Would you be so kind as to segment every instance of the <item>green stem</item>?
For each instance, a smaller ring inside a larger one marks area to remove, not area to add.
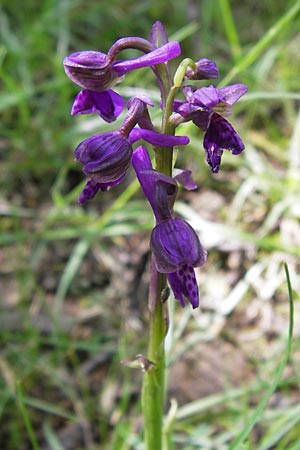
[[[150,317],[148,353],[148,359],[155,364],[144,374],[142,394],[142,405],[144,417],[145,441],[147,450],[161,450],[162,446],[163,413],[164,405],[164,399],[165,395],[164,388],[165,357],[164,348],[164,340],[166,331],[166,327],[164,315],[164,305],[160,300],[160,294],[164,284],[164,278],[160,273],[157,278],[157,294],[159,291],[159,296],[156,303],[155,308]]]

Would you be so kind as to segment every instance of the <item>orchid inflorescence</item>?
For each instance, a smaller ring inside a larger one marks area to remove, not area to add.
[[[218,173],[223,152],[226,148],[234,155],[240,154],[244,148],[242,140],[227,120],[232,111],[232,105],[248,90],[244,84],[235,84],[218,89],[212,85],[198,88],[188,84],[188,80],[206,80],[219,77],[219,71],[214,61],[203,58],[196,62],[188,58],[181,62],[172,81],[167,63],[181,54],[180,44],[176,41],[169,42],[165,30],[159,21],[153,25],[149,41],[139,37],[127,37],[117,40],[106,54],[96,51],[83,51],[72,54],[64,59],[64,68],[68,77],[82,89],[76,97],[71,110],[71,115],[97,112],[103,120],[110,123],[116,120],[122,112],[126,103],[125,99],[112,89],[121,81],[127,73],[144,67],[151,67],[156,77],[162,98],[160,106],[162,111],[164,127],[159,133],[152,123],[148,108],[154,106],[153,101],[145,95],[137,95],[127,101],[127,112],[119,130],[105,132],[94,135],[81,142],[75,150],[75,159],[80,162],[88,179],[79,199],[81,204],[92,198],[100,191],[105,191],[121,182],[124,178],[128,169],[132,165],[145,195],[151,206],[157,223],[151,233],[150,245],[155,261],[156,270],[166,275],[175,297],[184,306],[187,299],[195,309],[199,304],[199,297],[194,268],[202,266],[206,260],[206,254],[194,229],[182,218],[174,217],[173,208],[178,188],[177,183],[189,190],[197,188],[188,170],[159,171],[153,168],[148,151],[143,145],[133,149],[133,143],[142,140],[151,144],[156,154],[166,150],[172,151],[175,146],[186,145],[190,142],[188,136],[175,136],[175,130],[183,122],[191,121],[204,132],[203,145],[207,161],[213,173]],[[141,56],[127,60],[117,60],[119,54],[126,49],[135,49],[143,52]],[[174,98],[180,90],[184,96],[180,99]],[[171,88],[166,91],[166,83]]]

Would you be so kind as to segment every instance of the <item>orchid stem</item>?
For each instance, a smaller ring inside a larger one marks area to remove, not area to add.
[[[149,333],[148,358],[154,364],[144,375],[142,394],[142,405],[144,417],[145,441],[147,450],[162,450],[162,436],[163,420],[164,400],[165,396],[164,387],[165,364],[164,340],[166,331],[166,327],[164,315],[164,305],[161,301],[161,291],[164,284],[164,276],[158,273],[157,280],[157,300],[154,310],[150,315]]]
[[[165,382],[165,337],[167,330],[167,323],[168,319],[167,308],[167,303],[162,303],[162,292],[166,284],[166,277],[163,273],[158,273],[155,267],[153,258],[152,256],[149,296],[149,303],[150,319],[149,328],[148,359],[155,364],[144,374],[142,393],[142,406],[144,418],[144,427],[146,450],[163,450],[163,418],[166,393]],[[175,130],[169,122],[171,111],[169,98],[172,88],[167,66],[156,66],[161,81],[160,85],[163,104],[162,133],[174,134]],[[155,147],[156,170],[170,176],[172,175],[173,147]]]

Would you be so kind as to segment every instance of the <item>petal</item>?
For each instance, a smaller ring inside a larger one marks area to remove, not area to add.
[[[187,103],[181,100],[175,99],[172,106],[172,110],[175,112],[177,112],[178,108],[179,108],[183,105],[186,105]],[[162,101],[161,103],[161,109],[162,107]]]
[[[242,84],[236,84],[228,86],[218,89],[219,97],[220,101],[221,101],[229,105],[232,105],[237,102],[238,99],[246,93],[248,89],[246,85]]]
[[[150,41],[153,45],[156,48],[160,47],[165,44],[168,43],[168,37],[163,25],[160,21],[156,21],[153,25],[151,31],[150,37]]]
[[[229,122],[218,114],[214,113],[211,119],[210,124],[205,134],[203,143],[206,153],[207,160],[211,168],[212,172],[217,173],[219,169],[222,154],[224,149],[230,150],[233,154],[237,154],[241,153],[245,146],[239,136]]]
[[[125,104],[125,100],[118,94],[112,90],[109,90],[101,92],[92,91],[87,89],[84,89],[76,96],[71,112],[72,115],[79,114],[85,114],[92,113],[96,111],[106,122],[110,123],[114,121],[121,113],[123,109]]]
[[[192,102],[193,100],[193,96],[194,92],[198,89],[194,86],[188,85],[182,87],[182,91],[185,97],[188,102]]]
[[[135,101],[139,101],[146,105],[153,107],[154,106],[154,102],[147,96],[143,94],[138,94],[128,100],[127,106],[128,108],[129,109]]]
[[[107,55],[101,52],[95,51],[81,51],[73,53],[64,59],[63,62],[64,66],[68,69],[70,67],[75,67],[86,68],[86,67],[98,69],[102,69],[108,65]]]
[[[139,145],[133,153],[132,159],[132,163],[138,175],[139,171],[152,170],[152,165],[150,157],[145,147]]]
[[[66,75],[75,83],[81,87],[100,92],[108,89],[120,81],[118,74],[113,68],[113,64],[108,60],[107,56],[103,53],[95,51],[83,51],[74,53],[64,59],[63,64]]]
[[[212,173],[218,173],[221,162],[221,158],[223,153],[223,150],[215,144],[205,142],[205,138],[203,146],[204,145],[206,156],[206,160],[209,165],[211,169]]]
[[[208,127],[210,119],[212,112],[211,110],[205,107],[196,105],[194,103],[184,102],[176,102],[173,106],[175,111],[183,117],[187,121],[192,120],[194,124],[198,127],[204,132]]]
[[[98,183],[97,183],[90,179],[89,178],[85,185],[83,190],[80,195],[79,199],[79,203],[82,205],[87,201],[95,196],[97,192],[101,189],[101,185]]]
[[[118,131],[113,131],[111,132],[106,132],[94,135],[91,136],[80,143],[77,147],[74,152],[76,160],[80,161],[84,165],[85,165],[91,162],[94,162],[108,155],[113,154],[127,142],[126,138],[122,137]]]
[[[194,270],[191,265],[184,265],[175,272],[171,273],[167,275],[168,281],[172,290],[174,294],[175,299],[179,300],[182,306],[185,307],[185,298],[189,301],[194,309],[199,306],[199,292]]]
[[[83,170],[88,177],[93,179],[96,182],[109,186],[113,185],[125,176],[125,174],[131,163],[132,152],[132,148],[127,139],[121,136],[119,132],[107,132],[101,134],[95,135],[81,142],[75,150],[75,158],[81,162],[83,166]]]
[[[88,179],[84,188],[80,195],[79,199],[79,203],[82,205],[83,204],[90,199],[91,199],[95,196],[98,191],[107,191],[109,188],[118,184],[122,181],[125,176],[125,172],[120,178],[114,181],[106,183],[99,183],[93,179],[92,178]]]
[[[158,221],[171,218],[171,208],[173,205],[177,191],[177,183],[170,177],[154,170],[153,171],[151,161],[147,151],[144,147],[140,146],[133,153],[132,160],[132,164],[136,172],[136,174],[144,193],[151,206],[155,216]]]
[[[214,78],[218,78],[219,76],[219,71],[214,61],[206,59],[207,58],[203,58],[196,62],[197,69],[195,70],[194,70],[189,67],[188,68],[185,75],[187,79],[194,80],[201,80]]]
[[[206,252],[202,247],[195,231],[186,221],[180,218],[176,218],[165,220],[157,224],[152,231],[150,241],[150,247],[155,257],[155,262],[157,270],[162,273],[170,273],[176,271],[182,264],[189,264],[195,267],[198,267],[204,264],[206,260]]]
[[[175,136],[158,133],[157,132],[140,128],[134,128],[129,135],[129,140],[132,144],[140,139],[144,139],[145,141],[157,146],[169,146],[171,147],[179,145],[185,145],[189,143],[189,138],[186,136]]]
[[[191,113],[191,119],[195,125],[203,131],[206,131],[210,123],[211,115],[212,117],[212,112],[208,110],[199,110]]]
[[[192,176],[192,171],[188,170],[173,169],[172,176],[173,174],[173,179],[174,179],[186,189],[189,190],[193,190],[197,189],[197,186]]]
[[[145,67],[153,66],[162,63],[166,62],[180,55],[181,51],[179,43],[176,41],[172,41],[152,51],[134,59],[115,62],[113,65],[114,69],[120,77],[130,71]]]
[[[211,108],[219,103],[220,100],[219,97],[218,89],[211,85],[211,86],[207,87],[203,87],[194,91],[193,96],[192,103],[193,103],[199,106],[204,106],[208,108]]]

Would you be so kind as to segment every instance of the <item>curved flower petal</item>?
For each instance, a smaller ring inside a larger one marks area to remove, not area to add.
[[[181,51],[179,43],[176,41],[172,41],[152,51],[134,59],[114,62],[113,67],[116,72],[117,72],[118,76],[124,75],[128,72],[141,68],[154,66],[158,64],[163,63],[175,58],[180,55]]]
[[[136,172],[136,174],[144,193],[151,206],[157,221],[165,220],[171,218],[172,218],[171,210],[177,193],[177,184],[172,178],[153,169],[149,155],[147,151],[144,147],[140,146],[133,153],[132,160],[132,164]]]
[[[246,85],[242,84],[233,84],[235,85],[231,85],[218,89],[219,99],[223,102],[229,105],[232,105],[238,101],[238,99],[246,93],[248,89]]]
[[[189,138],[186,136],[178,136],[168,135],[149,130],[144,129],[140,128],[134,128],[129,135],[129,140],[132,144],[140,139],[144,139],[145,141],[157,146],[168,146],[185,145],[189,143]]]
[[[125,104],[125,100],[118,94],[112,90],[109,90],[101,92],[92,91],[87,89],[84,89],[79,92],[74,101],[73,106],[71,112],[72,115],[81,114],[86,114],[96,112],[107,122],[110,123],[114,121],[121,113],[123,109]]]
[[[68,56],[64,58],[63,63],[67,70],[71,67],[86,68],[103,69],[107,67],[109,63],[107,59],[107,55],[101,52],[97,51],[88,50],[86,51],[81,51],[73,53]]]
[[[84,88],[99,92],[107,90],[120,81],[118,73],[114,70],[113,65],[108,59],[106,54],[96,51],[80,51],[72,54],[65,58],[63,62],[65,73],[74,83]]]
[[[189,190],[193,190],[197,189],[197,185],[194,180],[192,176],[192,171],[189,170],[173,169],[172,175],[174,179],[186,189]]]
[[[147,96],[143,94],[138,94],[129,99],[127,104],[128,110],[132,106],[134,102],[138,101],[143,103],[146,107],[146,105],[153,107],[154,106],[154,102]]]

